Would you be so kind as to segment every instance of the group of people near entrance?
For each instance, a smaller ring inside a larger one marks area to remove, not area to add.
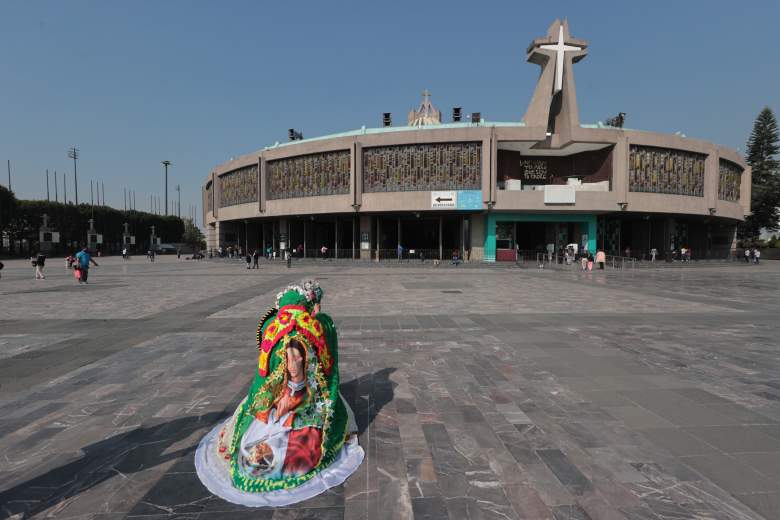
[[[195,465],[200,480],[210,491],[228,501],[249,506],[282,506],[308,499],[344,482],[361,464],[365,453],[357,442],[357,427],[352,410],[339,391],[338,341],[336,328],[331,317],[322,311],[323,292],[316,281],[306,280],[299,284],[289,286],[278,294],[275,305],[260,318],[257,329],[258,360],[248,393],[229,418],[215,428],[202,439],[196,452]]]

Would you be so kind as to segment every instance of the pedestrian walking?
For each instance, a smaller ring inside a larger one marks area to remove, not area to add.
[[[0,261],[0,279],[1,277],[3,267],[4,269],[4,264]]]
[[[122,254],[123,260],[127,260],[127,254],[128,252],[126,247],[125,246],[122,250]]]
[[[398,244],[397,249],[397,256],[399,264],[401,261],[402,263],[404,247],[400,244]]]
[[[181,255],[181,249],[179,248],[177,248],[177,259],[180,259]]]
[[[755,247],[754,256],[754,262],[755,264],[759,264],[759,262],[761,254],[760,249],[756,248]]]
[[[746,263],[750,263],[750,248],[746,247],[745,246],[744,253],[744,258]]]
[[[652,248],[650,252],[650,256],[651,256],[650,260],[651,262],[655,262],[657,254],[657,248]]]
[[[598,262],[599,268],[600,270],[604,270],[606,257],[605,252],[602,250],[597,250],[596,259],[597,264]]]
[[[327,260],[327,254],[328,250],[327,246],[323,244],[321,248],[321,253],[323,260]]]
[[[284,257],[286,261],[287,268],[291,268],[291,265],[292,255],[290,250],[285,250],[284,253]]]
[[[35,267],[35,279],[45,279],[43,272],[45,264],[46,257],[43,253],[39,252],[36,257],[33,263]]]
[[[583,272],[587,270],[588,262],[588,257],[587,255],[584,251],[580,259],[581,271],[583,271]]]
[[[253,266],[254,269],[259,269],[259,257],[260,255],[257,249],[255,249],[252,254]]]
[[[247,270],[251,269],[252,257],[248,252],[247,252],[245,256],[246,268]]]
[[[96,266],[98,265],[91,256],[89,251],[87,247],[84,247],[80,252],[75,255],[76,256],[77,268],[80,272],[79,281],[80,285],[81,283],[88,284],[88,275],[90,266],[90,262]]]

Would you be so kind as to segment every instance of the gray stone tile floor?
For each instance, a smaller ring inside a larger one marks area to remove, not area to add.
[[[27,261],[7,261],[0,280],[0,518],[157,519],[449,518],[584,520],[780,519],[780,358],[779,354],[780,264],[746,265],[585,273],[515,268],[458,268],[409,265],[394,269],[347,263],[262,263],[261,270],[246,270],[242,262],[178,260],[161,256],[153,265],[139,257],[129,261],[108,257],[90,272],[90,286],[79,286],[59,261],[49,260],[46,280],[36,281]],[[194,473],[193,452],[202,436],[230,412],[247,390],[256,363],[255,322],[283,286],[307,276],[318,277],[325,290],[325,308],[339,324],[342,390],[355,411],[367,457],[362,467],[345,484],[307,502],[280,509],[249,509],[222,501],[205,490]]]

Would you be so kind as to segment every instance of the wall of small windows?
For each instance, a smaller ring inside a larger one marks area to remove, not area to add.
[[[719,200],[735,202],[739,201],[740,196],[741,180],[743,169],[736,164],[726,160],[721,159],[719,162],[719,183],[718,196]]]
[[[707,155],[679,150],[645,146],[631,145],[629,153],[629,191],[634,192],[645,192],[703,197],[705,161]]]
[[[327,195],[348,194],[350,190],[350,150],[341,150],[337,151],[313,154],[270,161],[267,164],[268,199],[281,199]]]
[[[258,201],[258,166],[256,164],[238,169],[223,175],[218,178],[220,188],[219,207],[224,207]]]
[[[460,143],[422,144],[364,148],[362,154],[363,192],[423,191],[428,190],[477,190],[481,188],[481,175],[482,151],[480,142],[464,142]]]

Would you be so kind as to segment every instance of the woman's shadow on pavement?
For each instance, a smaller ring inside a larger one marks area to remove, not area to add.
[[[234,409],[197,416],[187,416],[152,426],[142,427],[108,438],[81,448],[82,457],[8,489],[0,492],[0,519],[11,518],[19,519],[32,517],[76,496],[110,479],[150,469],[172,460],[194,457],[197,444],[171,452],[167,451],[171,445],[189,436],[196,430],[203,430],[204,435],[220,421],[226,418]],[[389,378],[396,368],[386,368],[340,384],[340,391],[355,413],[359,434],[363,434],[384,406],[392,401],[394,384]]]

